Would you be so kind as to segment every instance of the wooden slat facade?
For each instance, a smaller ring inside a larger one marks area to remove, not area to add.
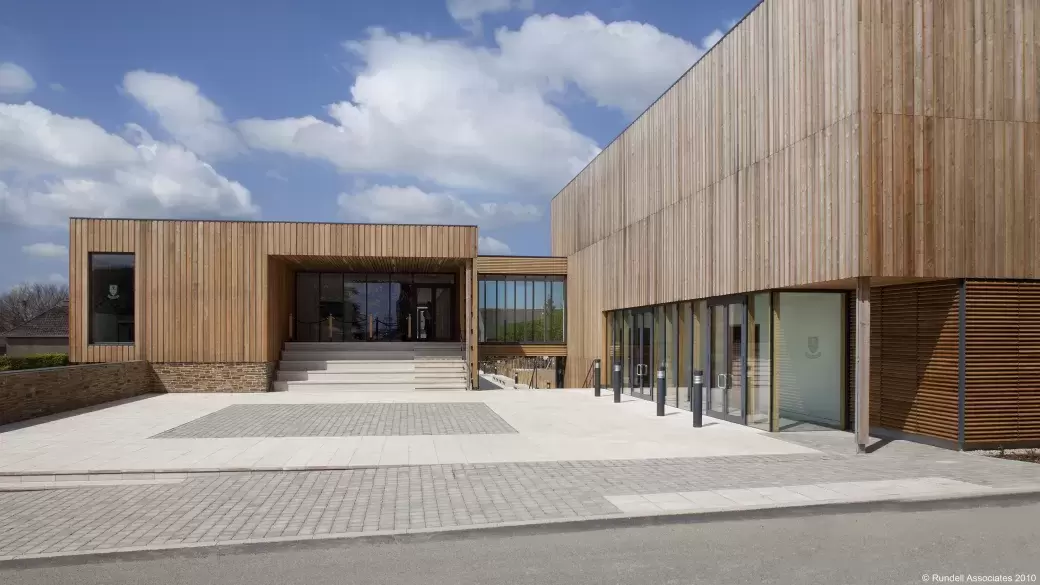
[[[335,256],[360,258],[359,263],[382,269],[405,263],[411,266],[448,266],[461,278],[460,295],[465,296],[466,266],[471,266],[477,250],[477,228],[473,226],[437,226],[201,221],[74,219],[70,221],[70,359],[74,362],[120,361],[137,359],[155,362],[268,362],[277,360],[282,342],[288,338],[294,270],[312,258],[315,267]],[[88,345],[88,255],[92,252],[135,252],[135,343],[131,345]]]
[[[965,372],[965,443],[970,446],[985,446],[992,447],[1040,444],[1040,282],[967,281],[966,287],[965,334],[966,349]]]
[[[1039,212],[1040,166],[1036,164],[1040,140],[1040,3],[1035,0],[861,0],[860,35],[861,168],[864,208],[862,218],[864,235],[863,274],[904,276],[1040,278]]]
[[[603,348],[602,313],[609,310],[787,287],[799,287],[866,276],[878,279],[1040,278],[1040,0],[764,0],[560,192],[551,203],[552,255],[569,257],[569,383],[575,383]]]
[[[758,6],[552,200],[552,255],[569,256],[568,384],[577,383],[603,346],[602,311],[856,277],[859,264],[859,92],[858,88],[859,0],[795,1],[768,0]]]
[[[511,256],[478,256],[476,260],[477,271],[479,275],[489,274],[502,275],[567,275],[567,257],[533,257]]]

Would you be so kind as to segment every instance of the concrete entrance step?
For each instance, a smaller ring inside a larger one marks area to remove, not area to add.
[[[381,361],[415,361],[414,353],[402,351],[386,351],[382,352],[362,351],[330,351],[308,350],[287,350],[282,352],[282,361],[356,361],[360,360]]]
[[[413,372],[417,369],[412,361],[400,360],[330,360],[328,361],[280,361],[278,367],[279,371],[314,371],[368,373],[385,372],[389,373],[406,372]]]
[[[287,351],[304,349],[313,350],[352,351],[415,351],[423,353],[449,350],[461,351],[462,346],[460,342],[388,342],[375,341],[371,342],[285,342],[282,349]]]
[[[349,373],[318,371],[279,371],[276,376],[276,380],[283,381],[311,381],[334,382],[349,384],[386,384],[391,383],[414,384],[416,378],[411,372],[399,373],[389,373],[379,372],[359,373],[353,372]]]
[[[351,383],[308,380],[304,381],[272,381],[272,390],[277,391],[316,391],[345,392],[368,391],[413,391],[417,388],[414,383]]]

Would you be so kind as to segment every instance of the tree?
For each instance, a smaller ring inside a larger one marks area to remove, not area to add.
[[[67,285],[36,283],[26,283],[15,287],[0,296],[0,334],[19,326],[44,312],[53,308],[69,298],[69,290]]]

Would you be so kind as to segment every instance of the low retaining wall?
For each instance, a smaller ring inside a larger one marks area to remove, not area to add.
[[[151,364],[159,385],[159,390],[171,393],[204,392],[265,392],[269,390],[270,381],[273,375],[275,364],[271,362],[207,363],[194,363],[156,362]]]
[[[0,372],[0,425],[7,424],[159,391],[150,364],[142,361],[103,363],[40,369]]]

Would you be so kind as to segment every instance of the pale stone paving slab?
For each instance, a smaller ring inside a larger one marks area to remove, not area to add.
[[[240,404],[232,405],[151,437],[156,439],[171,438],[311,437],[394,436],[472,434],[507,434],[518,432],[484,403],[413,403],[401,404],[358,403],[354,404]]]
[[[753,507],[870,501],[901,498],[930,496],[937,497],[970,494],[984,494],[994,489],[990,487],[943,478],[915,478],[902,480],[886,480],[855,482],[835,482],[818,485],[810,485],[653,494],[639,495],[606,495],[606,499],[624,513],[638,515],[725,509],[742,509]],[[806,493],[815,494],[811,498]]]
[[[852,456],[827,454],[664,459],[413,466],[327,471],[189,474],[176,484],[134,485],[0,492],[0,558],[40,554],[101,551],[144,546],[155,547],[202,543],[241,542],[246,540],[448,528],[507,523],[589,518],[623,514],[656,514],[700,508],[706,510],[738,506],[793,505],[798,495],[817,501],[840,499],[878,499],[933,493],[975,493],[988,487],[1040,486],[1040,465],[963,456],[953,465],[923,458]],[[739,505],[733,494],[758,496]]]

